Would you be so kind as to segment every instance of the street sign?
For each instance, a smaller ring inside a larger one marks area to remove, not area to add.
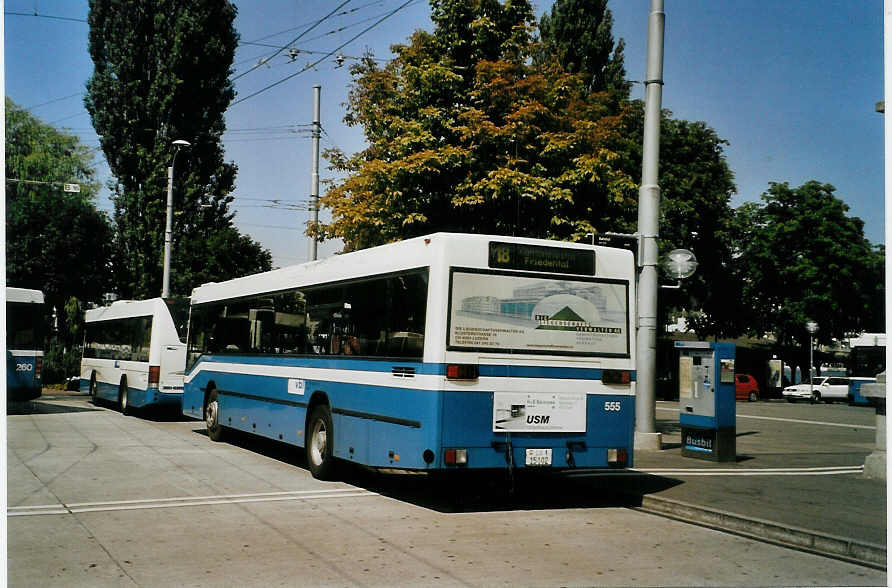
[[[80,192],[80,185],[72,183],[64,183],[63,186],[63,192],[78,193]]]

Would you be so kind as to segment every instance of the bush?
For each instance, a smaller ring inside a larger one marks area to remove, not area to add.
[[[76,346],[66,351],[60,342],[51,342],[45,353],[42,370],[43,385],[64,384],[70,376],[78,375],[80,373],[81,351],[80,347]]]

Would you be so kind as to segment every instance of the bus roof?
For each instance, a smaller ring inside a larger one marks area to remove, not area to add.
[[[576,243],[529,238],[455,233],[436,233],[340,255],[217,283],[213,282],[201,285],[193,290],[191,299],[193,304],[245,297],[263,293],[283,291],[295,287],[328,283],[430,266],[434,260],[461,259],[461,263],[469,263],[472,256],[485,268],[488,251],[488,243],[492,241],[576,249],[595,252],[600,260],[626,258],[631,266],[632,253],[626,250]]]
[[[154,315],[155,312],[161,308],[166,308],[164,299],[159,297],[145,300],[121,300],[113,302],[110,306],[103,307],[87,310],[85,314],[85,320],[87,323],[92,322],[106,320]]]
[[[29,289],[10,287],[6,287],[6,302],[29,303],[35,303],[42,304],[45,302],[44,295],[40,290]]]
[[[850,348],[857,347],[868,347],[879,346],[886,347],[886,333],[864,333],[856,337],[848,339]]]

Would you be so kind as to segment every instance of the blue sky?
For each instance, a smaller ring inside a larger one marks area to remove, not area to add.
[[[867,238],[882,243],[884,231],[883,116],[874,111],[875,103],[883,99],[883,5],[881,0],[747,0],[667,0],[663,106],[682,119],[705,121],[730,143],[725,152],[739,189],[731,204],[757,199],[773,180],[797,186],[811,179],[833,184],[853,215],[864,219]],[[283,46],[304,33],[294,45],[303,51],[292,60],[284,52],[236,80],[237,101],[227,112],[226,158],[239,166],[235,200],[236,224],[272,251],[275,266],[306,261],[308,245],[301,231],[309,215],[304,208],[310,193],[311,141],[304,129],[312,120],[312,85],[322,84],[322,148],[337,147],[349,153],[363,149],[362,130],[343,125],[351,59],[370,49],[381,60],[390,57],[389,45],[404,42],[416,28],[430,28],[427,2],[414,0],[352,0],[312,31],[306,30],[341,3],[298,0],[236,1],[240,13],[236,23],[242,41],[235,60],[236,74],[248,71],[276,50],[255,43]],[[81,98],[93,65],[87,51],[87,0],[5,0],[5,94],[49,124],[69,129],[91,147],[99,146]],[[644,78],[649,0],[611,0],[615,37],[626,39],[626,73],[631,81]],[[302,70],[323,57],[321,63],[254,97],[247,96]],[[102,182],[111,178],[100,151],[96,154]],[[338,249],[338,243],[323,243],[318,252],[325,257]],[[106,191],[97,204],[111,211]],[[343,54],[346,63],[339,68],[333,57]],[[550,2],[537,2],[539,13],[550,7]],[[642,97],[642,87],[636,83],[632,96]],[[332,178],[323,161],[322,179]]]

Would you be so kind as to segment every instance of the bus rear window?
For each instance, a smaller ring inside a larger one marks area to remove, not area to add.
[[[550,279],[537,275],[452,269],[451,280],[448,337],[448,348],[452,350],[470,350],[515,353],[628,357],[630,352],[628,298],[628,282],[591,279]]]
[[[43,350],[44,326],[44,304],[7,302],[6,308],[7,312],[6,317],[7,348],[15,350]]]

